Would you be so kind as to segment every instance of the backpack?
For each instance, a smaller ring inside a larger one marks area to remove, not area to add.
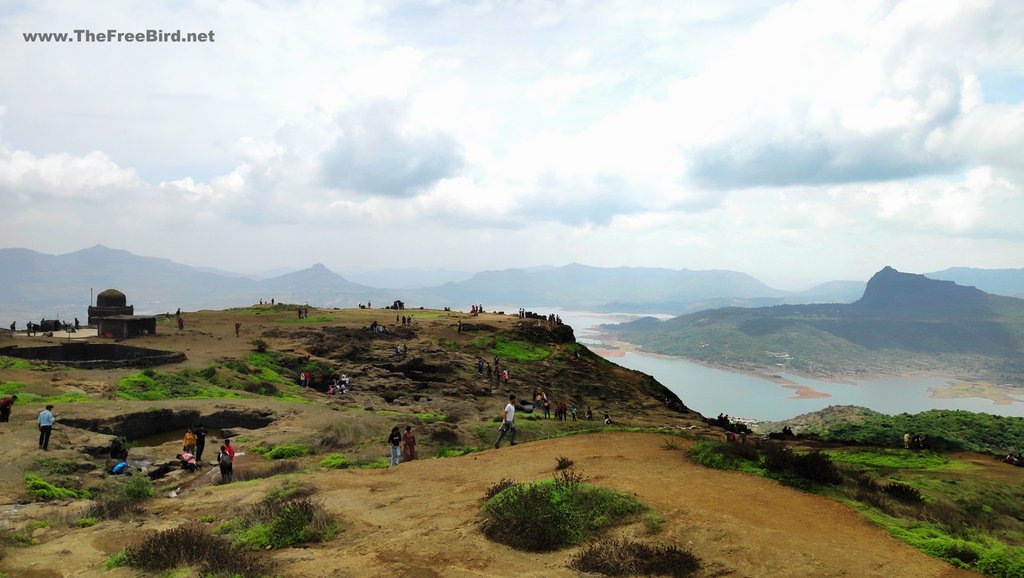
[[[230,466],[232,463],[230,455],[226,452],[220,452],[218,458],[218,464],[221,466]]]
[[[114,466],[111,470],[111,474],[119,474],[129,466],[126,462],[120,462]]]

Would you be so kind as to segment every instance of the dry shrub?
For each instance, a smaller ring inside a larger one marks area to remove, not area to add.
[[[457,432],[453,430],[444,428],[439,428],[431,432],[430,437],[432,441],[442,445],[455,445],[459,443],[459,436]]]
[[[507,478],[502,479],[488,488],[485,495],[487,500],[489,500],[502,491],[508,488],[516,485],[516,482]]]
[[[574,461],[572,459],[565,457],[558,457],[555,469],[559,471],[564,470],[570,468],[574,465]]]
[[[892,482],[881,487],[882,491],[895,499],[905,503],[920,503],[923,499],[921,494],[918,489],[908,485],[896,482]]]
[[[142,502],[122,496],[116,496],[114,497],[105,497],[95,501],[87,507],[82,517],[110,520],[128,518],[143,514]]]
[[[570,567],[580,572],[601,574],[609,576],[645,576],[652,575],[678,577],[689,577],[699,569],[699,559],[690,552],[671,546],[650,546],[640,543],[622,540],[611,541],[592,544],[584,549],[569,563]]]
[[[358,421],[352,422],[342,422],[332,424],[320,430],[312,445],[320,452],[349,447],[355,445],[361,440],[374,437],[379,434],[372,425]]]
[[[235,469],[233,472],[233,480],[236,482],[268,478],[273,476],[295,472],[299,470],[299,463],[289,460],[281,460],[273,463],[269,466],[257,469]]]
[[[151,534],[138,543],[128,546],[125,551],[126,561],[129,566],[151,572],[159,572],[183,566],[198,568],[201,574],[221,575],[225,574],[253,578],[271,574],[273,569],[271,561],[255,553],[239,550],[223,537],[212,535],[206,527],[196,523],[190,523],[175,528]]]

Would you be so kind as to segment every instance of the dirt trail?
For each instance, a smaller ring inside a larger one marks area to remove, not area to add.
[[[317,488],[317,495],[342,522],[345,532],[327,544],[274,552],[284,577],[350,576],[471,577],[488,576],[579,576],[565,566],[577,548],[544,554],[522,553],[486,540],[479,528],[479,511],[486,488],[504,477],[525,482],[551,476],[558,456],[570,457],[593,484],[634,493],[665,519],[661,532],[649,535],[645,524],[637,523],[614,532],[620,536],[690,549],[704,561],[700,576],[800,577],[817,576],[944,578],[974,576],[909,548],[843,505],[750,475],[710,470],[686,460],[681,449],[662,449],[666,437],[653,434],[609,433],[541,441],[453,458],[415,461],[390,470],[346,470],[323,472],[297,478]],[[148,509],[157,514],[144,523],[107,522],[48,541],[0,564],[9,575],[70,576],[133,576],[129,569],[102,572],[103,559],[146,530],[169,527],[210,514],[225,518],[222,504],[244,505],[255,501],[278,482],[266,480],[257,483],[197,488],[177,499],[157,498]],[[75,564],[53,567],[57,560],[74,560]]]

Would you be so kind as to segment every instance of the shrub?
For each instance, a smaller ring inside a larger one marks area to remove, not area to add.
[[[85,511],[85,517],[90,517],[105,520],[109,520],[120,519],[142,514],[143,510],[140,502],[129,499],[123,496],[113,497],[107,497],[105,496],[93,502]]]
[[[350,465],[347,457],[341,454],[333,454],[325,457],[319,464],[319,467],[331,469],[339,469],[346,468]]]
[[[573,467],[574,463],[572,459],[565,457],[556,457],[556,463],[555,470],[561,471]]]
[[[137,501],[141,501],[152,497],[155,493],[151,480],[147,477],[139,475],[137,476],[132,476],[124,486],[122,490],[124,496],[130,500]]]
[[[265,457],[272,459],[279,459],[303,457],[313,453],[312,449],[308,446],[296,444],[282,444],[276,446],[265,454]]]
[[[233,546],[225,539],[211,534],[206,527],[193,523],[152,534],[135,544],[128,546],[125,550],[125,562],[131,567],[151,572],[158,572],[182,566],[198,567],[202,574],[234,574],[249,578],[268,575],[274,570],[271,561],[253,553],[241,551]]]
[[[694,443],[690,450],[690,455],[704,466],[719,469],[745,469],[753,467],[759,457],[756,448],[750,445],[734,443],[724,443],[717,441],[701,440]]]
[[[488,489],[485,494],[486,499],[489,500],[504,490],[513,486],[518,485],[513,481],[504,477],[503,479],[497,482],[490,487]]]
[[[665,547],[651,546],[640,543],[622,540],[613,540],[589,545],[570,561],[569,566],[582,573],[593,573],[613,576],[655,575],[677,577],[689,577],[699,569],[700,564],[698,558],[691,553],[672,546]]]
[[[880,487],[883,492],[897,500],[907,503],[918,503],[922,501],[922,495],[918,489],[903,483],[893,482]]]
[[[243,385],[243,389],[247,392],[265,396],[278,396],[282,393],[276,384],[266,381],[260,381],[256,382],[248,382]]]
[[[76,520],[76,526],[83,528],[90,527],[95,525],[100,521],[94,517],[84,517]]]
[[[253,347],[254,350],[258,353],[266,353],[268,349],[268,345],[267,342],[259,338],[252,339],[250,343]]]
[[[834,485],[841,483],[842,477],[835,465],[827,454],[818,450],[814,450],[805,454],[796,455],[793,467],[793,473],[799,477],[817,483]]]
[[[337,533],[337,524],[333,521],[321,502],[307,498],[265,501],[253,505],[246,509],[237,523],[225,525],[224,530],[237,535],[236,539],[240,546],[246,549],[257,550],[272,548],[281,548],[300,543],[328,540]]]
[[[109,571],[121,567],[127,566],[127,556],[124,550],[115,553],[108,557],[104,564],[105,571]]]
[[[455,445],[459,443],[459,437],[456,431],[448,429],[436,429],[430,433],[430,439],[434,442],[444,445]]]
[[[467,446],[462,446],[458,447],[449,447],[441,448],[438,452],[438,457],[443,458],[458,457],[479,451],[479,448]]]
[[[661,447],[666,450],[675,450],[679,449],[680,445],[678,440],[671,438],[667,438],[669,439],[664,440]]]
[[[309,496],[315,493],[315,489],[296,481],[288,481],[268,491],[264,497],[264,502],[281,502],[302,497]]]
[[[613,525],[624,522],[632,515],[642,511],[646,508],[633,496],[584,484],[582,476],[571,469],[561,471],[555,479],[511,486],[499,492],[485,503],[483,530],[487,537],[520,550],[533,551],[548,551],[579,543]]]

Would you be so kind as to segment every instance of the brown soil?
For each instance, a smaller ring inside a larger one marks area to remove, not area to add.
[[[660,531],[650,534],[642,521],[617,530],[615,534],[654,544],[675,545],[699,555],[704,567],[698,576],[852,576],[951,577],[975,575],[930,558],[893,539],[846,506],[748,475],[706,469],[685,459],[683,449],[663,450],[665,435],[609,433],[542,441],[454,458],[414,461],[389,470],[341,470],[299,476],[341,521],[345,531],[328,544],[274,552],[283,576],[578,576],[565,565],[577,549],[541,554],[519,552],[487,540],[479,529],[479,513],[486,488],[504,477],[523,482],[550,477],[557,457],[569,456],[593,484],[633,493],[666,520]],[[255,500],[278,482],[265,480],[256,483],[206,487],[200,485],[179,497],[155,499],[148,508],[154,515],[138,523],[110,522],[64,534],[52,529],[42,535],[43,544],[9,555],[0,565],[11,576],[97,576],[132,576],[127,568],[105,574],[100,568],[108,555],[146,531],[165,528],[212,513],[222,519]]]

